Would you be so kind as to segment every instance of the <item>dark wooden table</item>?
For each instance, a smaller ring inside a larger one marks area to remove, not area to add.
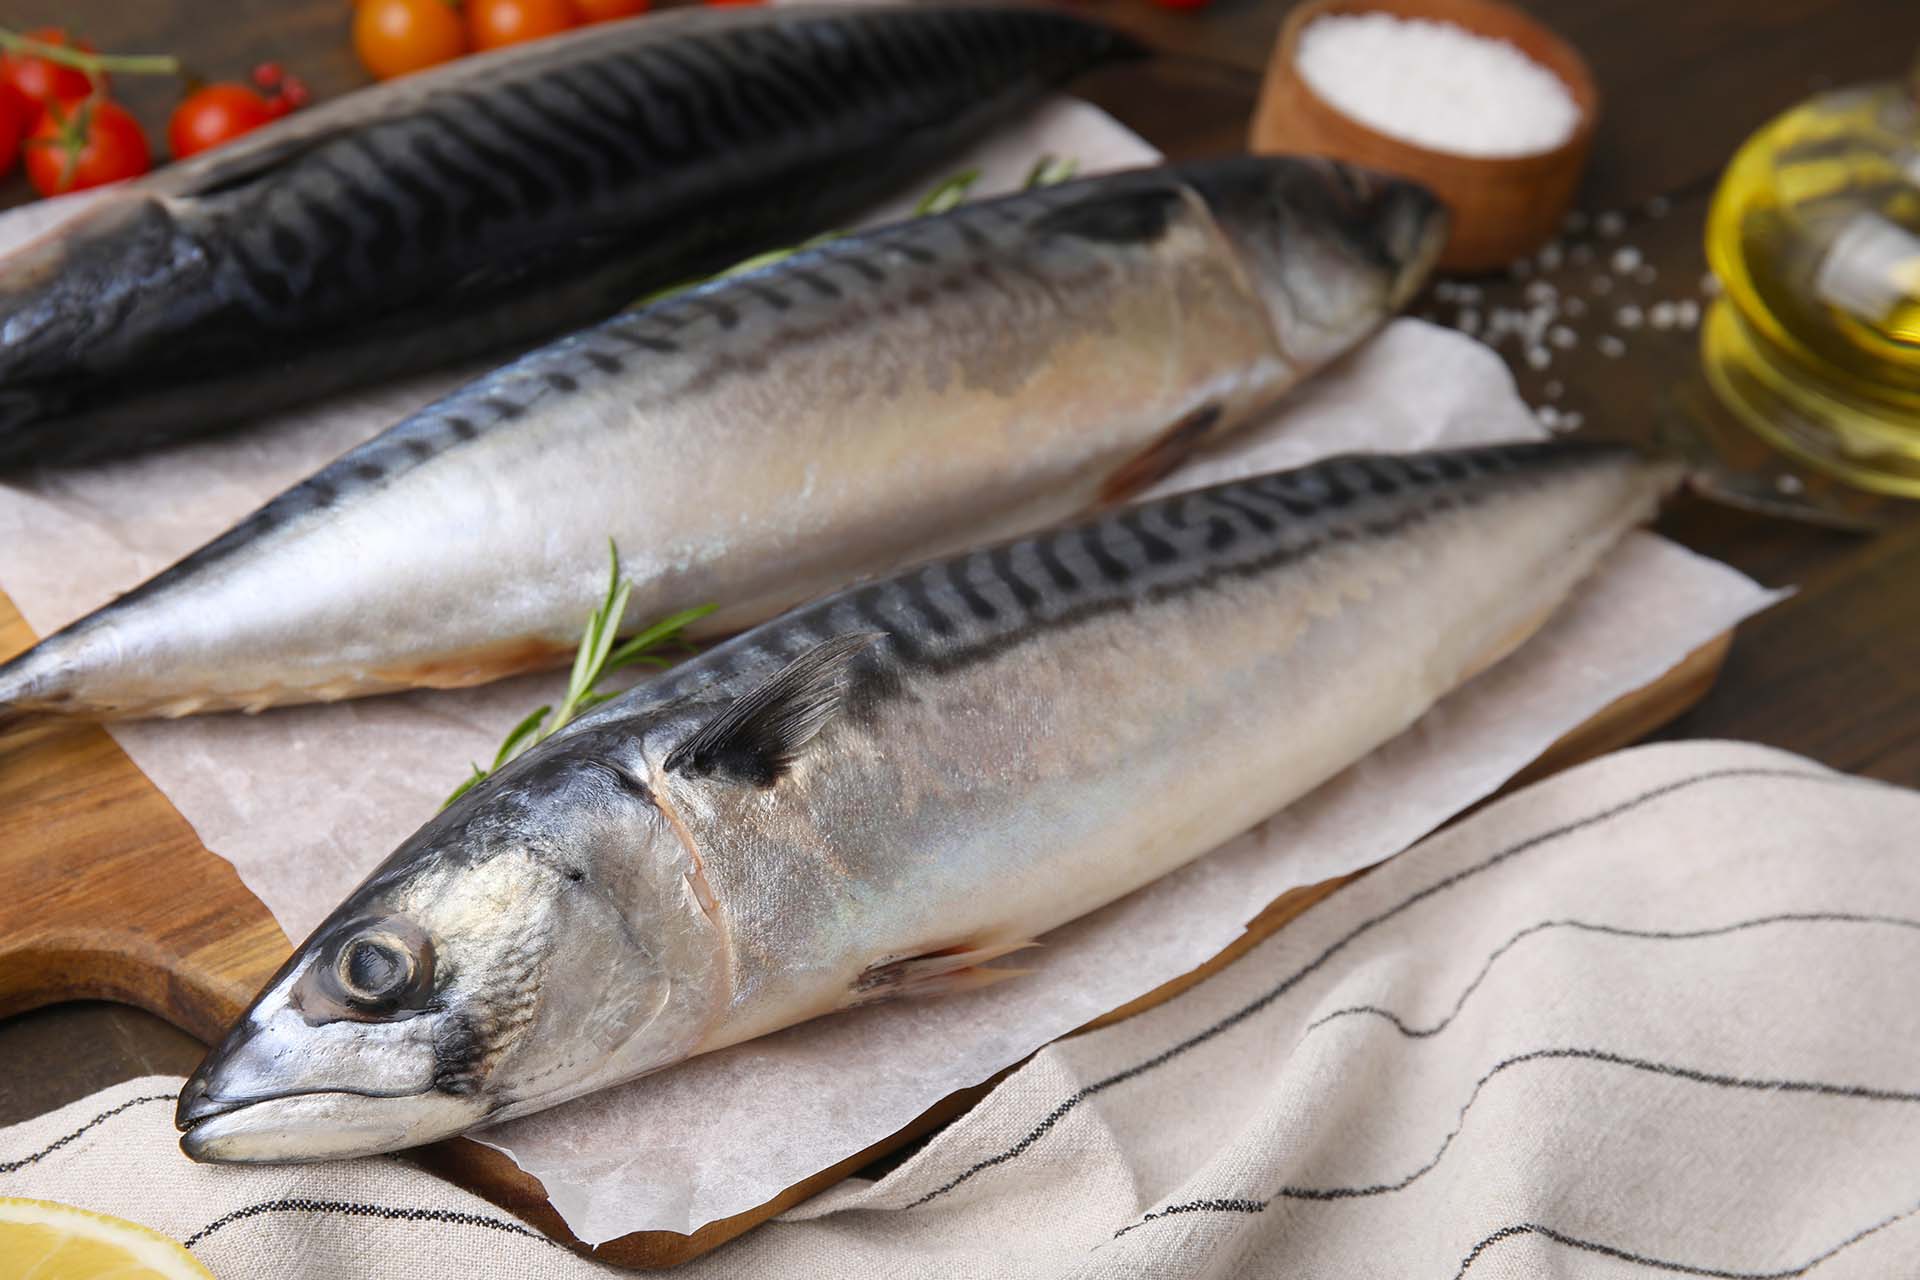
[[[1532,0],[1528,3],[1589,56],[1603,96],[1603,117],[1580,206],[1590,214],[1619,213],[1625,228],[1617,238],[1569,237],[1599,260],[1548,273],[1557,292],[1584,300],[1573,349],[1553,348],[1551,366],[1534,370],[1511,342],[1503,348],[1530,403],[1581,415],[1589,428],[1639,423],[1701,400],[1694,331],[1618,328],[1617,307],[1699,296],[1705,266],[1699,240],[1707,200],[1721,167],[1739,142],[1766,119],[1820,88],[1895,76],[1920,50],[1920,5],[1911,0]],[[1743,627],[1717,689],[1666,736],[1743,738],[1795,750],[1839,768],[1914,786],[1920,777],[1920,508],[1892,511],[1887,532],[1867,540],[1685,503],[1666,516],[1662,531],[1771,585],[1797,585],[1799,594]],[[1239,149],[1267,51],[1288,5],[1284,0],[1221,0],[1198,14],[1157,10],[1139,0],[1108,0],[1083,7],[1135,31],[1171,56],[1104,75],[1087,87],[1087,94],[1174,157]],[[279,59],[326,99],[367,82],[347,44],[348,0],[8,0],[4,21],[21,29],[58,22],[112,53],[173,52],[206,79],[240,79],[262,59]],[[201,1046],[157,1019],[126,1007],[72,1004],[0,1021],[0,1123],[11,1123],[135,1074],[190,1071]],[[1415,307],[1443,321],[1523,304],[1538,276],[1475,281],[1482,294],[1472,303],[1431,295]],[[159,140],[177,88],[170,81],[122,79],[116,90]],[[1618,248],[1636,248],[1657,273],[1651,281],[1619,280],[1602,296],[1592,286]],[[32,196],[19,174],[0,182],[0,208]],[[1605,354],[1602,333],[1626,342],[1624,355]]]

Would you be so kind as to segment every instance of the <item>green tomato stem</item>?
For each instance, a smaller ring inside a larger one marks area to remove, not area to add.
[[[138,75],[176,75],[180,73],[180,64],[176,58],[165,55],[102,55],[40,41],[0,26],[0,48],[24,53],[96,75],[107,72]]]

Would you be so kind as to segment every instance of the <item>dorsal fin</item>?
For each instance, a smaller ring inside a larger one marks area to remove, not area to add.
[[[880,637],[878,632],[860,632],[833,637],[799,655],[758,686],[745,693],[691,737],[671,751],[664,762],[665,770],[695,777],[718,777],[764,787],[773,784],[842,708],[851,662]]]

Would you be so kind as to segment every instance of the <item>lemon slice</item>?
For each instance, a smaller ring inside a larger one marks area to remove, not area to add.
[[[0,1276],[32,1276],[36,1280],[194,1280],[214,1280],[213,1275],[177,1242],[132,1222],[52,1202],[0,1197]]]

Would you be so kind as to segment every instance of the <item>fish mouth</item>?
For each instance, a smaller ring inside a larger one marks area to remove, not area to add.
[[[303,1163],[378,1154],[420,1145],[457,1133],[475,1124],[486,1112],[485,1104],[433,1091],[382,1094],[333,1089],[225,1099],[191,1087],[182,1093],[175,1120],[183,1153],[201,1163]]]

